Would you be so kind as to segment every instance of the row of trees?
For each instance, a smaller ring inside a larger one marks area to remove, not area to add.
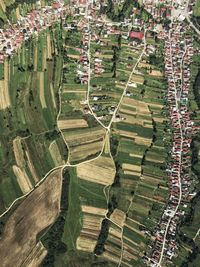
[[[6,7],[6,14],[8,18],[11,14],[13,10],[15,10],[21,3],[21,5],[26,4],[35,4],[37,0],[14,0],[16,1],[12,4]]]
[[[112,0],[108,0],[108,2],[107,6],[101,6],[100,12],[107,15],[109,19],[110,19],[117,22],[122,21],[126,18],[129,18],[132,13],[134,7],[141,11],[139,12],[141,13],[137,14],[137,17],[143,19],[144,21],[148,21],[149,17],[151,17],[151,15],[145,10],[143,6],[141,6],[137,0],[125,0],[123,4],[122,8],[116,8]]]

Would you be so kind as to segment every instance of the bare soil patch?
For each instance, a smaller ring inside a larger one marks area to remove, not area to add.
[[[4,231],[1,237],[0,248],[0,252],[1,266],[6,267],[11,266],[20,267],[30,254],[36,245],[36,235],[49,225],[53,223],[58,215],[60,210],[60,201],[62,180],[61,175],[61,169],[59,169],[54,171],[48,176],[44,182],[31,193],[27,196],[21,204],[13,213],[8,220],[5,226]]]

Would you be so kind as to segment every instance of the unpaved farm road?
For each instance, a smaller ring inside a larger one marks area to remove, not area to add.
[[[75,164],[71,164],[69,161],[69,153],[68,154],[68,158],[66,162],[67,163],[60,166],[57,166],[50,170],[35,186],[31,191],[24,195],[14,200],[10,206],[0,215],[0,218],[4,216],[6,213],[10,211],[17,201],[22,199],[26,197],[36,188],[41,185],[46,178],[54,171],[60,168],[62,168],[62,172],[65,167],[76,167],[82,164],[86,163],[91,162],[99,158],[103,154],[107,136],[109,136],[111,127],[114,120],[122,102],[124,97],[130,81],[133,74],[136,69],[138,64],[142,58],[145,53],[146,45],[146,28],[144,31],[144,47],[141,53],[138,58],[138,59],[133,68],[122,94],[118,104],[113,114],[109,124],[108,126],[105,126],[94,113],[91,107],[89,102],[90,86],[90,78],[91,68],[90,61],[91,63],[90,53],[90,49],[91,31],[89,36],[88,55],[89,62],[88,73],[88,89],[86,98],[87,104],[93,116],[97,121],[106,131],[101,151],[97,157]],[[106,218],[121,229],[122,234],[121,239],[121,254],[120,259],[118,265],[118,267],[120,266],[123,258],[123,226],[120,226],[117,224],[112,220],[106,216],[104,217]],[[62,105],[61,96],[61,92],[62,84],[59,88],[59,108],[56,121],[58,127],[58,122],[61,112]],[[105,188],[104,192],[107,201],[108,203],[109,193],[109,186],[105,186]],[[60,132],[64,142],[68,148],[68,152],[70,150],[69,146],[64,137],[62,130],[58,128]],[[113,158],[110,151],[110,142],[109,145],[109,153],[111,158],[114,159]],[[88,18],[88,27],[90,30],[90,22]],[[88,10],[88,8],[86,14],[87,18]],[[107,187],[108,189],[106,193],[106,191]]]

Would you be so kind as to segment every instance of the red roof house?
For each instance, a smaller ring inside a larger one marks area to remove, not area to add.
[[[140,32],[130,31],[129,36],[130,38],[134,38],[142,40],[144,35],[142,34],[144,33]]]
[[[57,2],[56,2],[52,4],[52,7],[55,9],[59,9],[61,7],[59,3]]]

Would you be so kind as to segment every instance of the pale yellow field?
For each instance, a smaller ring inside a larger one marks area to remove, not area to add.
[[[57,144],[55,140],[50,144],[49,149],[49,151],[56,167],[57,166],[64,164],[65,162],[62,158]]]
[[[134,82],[142,85],[144,82],[144,77],[140,75],[134,74],[133,74],[131,78],[131,82]]]
[[[90,130],[90,129],[82,131],[77,131],[65,132],[63,133],[66,141],[67,141],[70,146],[77,146],[81,144],[84,144],[88,142],[94,142],[94,141],[104,137],[105,133],[105,129],[101,128],[97,128]]]
[[[120,249],[117,250],[112,247],[114,246],[109,245],[105,245],[105,252],[103,252],[102,256],[110,261],[117,263],[119,262],[120,256]]]
[[[123,260],[126,261],[130,262],[132,258],[137,261],[139,252],[132,247],[128,244],[124,242],[124,244],[123,249],[124,247],[123,256]],[[128,265],[128,266],[130,265],[126,262]],[[132,266],[131,264],[130,266]]]
[[[153,65],[143,62],[139,62],[137,66],[139,68],[151,68],[152,66]]]
[[[99,231],[101,227],[101,223],[103,219],[103,218],[100,219],[97,213],[97,215],[84,214],[83,217],[83,227],[82,232],[86,233],[90,233],[92,231],[90,230],[95,231]]]
[[[3,234],[1,235],[0,250],[1,267],[6,267],[11,266],[20,267],[32,252],[36,245],[36,237],[41,231],[54,222],[59,213],[60,209],[60,202],[62,179],[61,173],[61,169],[52,172],[41,185],[36,188],[33,192],[28,195],[18,207],[14,211],[6,223]],[[12,253],[8,253],[8,249]]]
[[[47,254],[48,253],[47,251],[41,242],[38,242],[34,248],[31,252],[28,257],[25,261],[21,266],[22,267],[36,267],[40,266],[41,263]]]
[[[17,179],[17,181],[23,193],[24,194],[28,193],[33,187],[25,170],[25,169],[22,168],[22,169],[15,165],[14,164],[12,168],[15,175]]]
[[[0,80],[0,110],[6,109],[6,108],[10,107],[11,103],[9,91],[9,84],[8,86],[9,80],[9,65],[8,60],[5,60],[4,63],[4,80]]]
[[[137,165],[125,163],[122,164],[122,169],[125,170],[132,171],[141,172],[141,165]]]
[[[113,57],[112,53],[111,55],[105,54],[100,54],[98,57],[102,59],[112,59]]]
[[[115,209],[113,213],[112,213],[110,217],[112,221],[113,221],[118,225],[122,227],[124,223],[126,216],[124,212],[118,209]]]
[[[87,252],[93,252],[95,248],[97,241],[96,239],[91,238],[86,235],[81,235],[77,238],[76,247],[79,251],[80,250]]]
[[[115,175],[115,167],[114,163],[112,159],[107,157],[102,157],[102,156],[90,162],[84,163],[78,166],[77,167],[77,176],[81,179],[105,185],[110,185],[113,183]]]
[[[101,216],[105,216],[107,212],[107,211],[106,209],[90,206],[82,205],[81,208],[84,213],[96,214],[97,215]]]
[[[77,249],[80,250],[88,252],[93,252],[96,245],[97,241],[101,228],[101,224],[104,217],[107,212],[107,210],[105,209],[89,206],[82,205],[81,207],[84,214],[83,217],[82,223],[83,223],[80,235],[77,239],[76,244]]]
[[[136,115],[137,113],[137,111],[135,111],[123,108],[120,108],[120,112],[123,113],[132,115]]]
[[[105,138],[104,152],[107,154],[111,153],[110,152],[110,141],[109,134],[107,134]]]
[[[51,96],[54,108],[56,109],[56,105],[55,96],[52,83],[50,83],[50,88]]]
[[[163,73],[161,71],[157,70],[151,70],[153,71],[149,72],[149,75],[158,77],[162,77],[163,75]]]
[[[115,227],[115,228],[111,226],[110,226],[109,230],[109,234],[112,236],[114,236],[118,239],[121,239],[122,235],[122,232],[120,228],[119,227]]]
[[[145,138],[138,136],[135,138],[135,143],[138,144],[149,146],[151,145],[152,141],[153,140],[149,138]]]
[[[73,161],[82,160],[88,157],[88,156],[95,155],[101,151],[102,149],[103,144],[103,140],[101,141],[100,141],[89,143],[84,144],[73,147],[70,147],[69,151],[69,155],[70,161]]]
[[[75,145],[84,143],[89,142],[96,140],[100,138],[103,138],[106,132],[102,127],[95,127],[97,128],[85,129],[77,130],[75,133],[72,129],[72,131],[63,132],[64,136],[66,140],[69,144],[74,146]]]
[[[78,55],[72,54],[68,54],[68,58],[69,57],[73,59],[77,59],[77,60],[81,57]]]
[[[5,13],[6,9],[6,4],[5,6],[4,0],[0,0],[0,4],[2,8],[2,9]]]
[[[130,153],[129,155],[130,157],[141,158],[143,157],[143,153],[139,154]]]
[[[157,122],[164,123],[162,122],[166,120],[166,118],[161,118],[154,116],[153,117],[155,122]]]
[[[149,128],[153,128],[152,124],[147,125],[147,124],[144,123],[147,122],[147,123],[151,122],[151,118],[148,120],[144,120],[137,117],[132,116],[125,114],[122,113],[121,115],[122,115],[124,119],[125,117],[124,123],[131,124],[141,125],[141,126]]]
[[[13,142],[13,149],[15,157],[16,163],[19,167],[24,167],[26,163],[25,162],[24,158],[24,154],[21,143],[20,137],[18,137],[14,139]]]
[[[150,138],[145,138],[138,136],[137,137],[137,133],[131,132],[120,130],[116,130],[114,131],[122,136],[134,139],[136,144],[147,145],[145,146],[150,146],[152,142],[152,139]]]
[[[75,128],[83,128],[88,127],[88,124],[86,120],[82,119],[69,119],[67,120],[58,120],[58,125],[59,129],[63,130]]]
[[[46,46],[43,46],[43,54],[42,63],[43,69],[42,67],[43,70],[47,69],[47,50]]]
[[[42,107],[43,108],[47,108],[46,100],[45,99],[44,84],[44,72],[38,72],[37,75],[38,75],[39,85],[40,90],[39,91],[40,100]]]
[[[146,160],[156,163],[163,163],[164,162],[163,158],[162,160],[159,160],[159,158],[155,158],[147,155],[146,158]]]
[[[21,16],[20,15],[19,7],[17,7],[16,10],[16,14],[17,20],[19,20]]]
[[[156,185],[160,183],[160,179],[155,179],[157,178],[145,175],[142,175],[141,177],[141,181],[142,180],[145,182],[150,183],[154,185]]]
[[[36,44],[34,47],[34,59],[33,57],[34,61],[34,64],[33,62],[34,67],[34,71],[37,71],[37,67],[38,61],[37,62],[38,54],[38,49]]]
[[[50,33],[47,33],[47,57],[48,59],[52,59],[52,53],[51,40]]]
[[[129,98],[130,97],[124,97],[123,101],[123,105],[126,105],[128,108],[128,106],[136,108],[137,113],[141,114],[139,113],[143,114],[141,115],[148,114],[149,116],[151,115],[148,107],[148,104],[142,101],[137,100]]]

